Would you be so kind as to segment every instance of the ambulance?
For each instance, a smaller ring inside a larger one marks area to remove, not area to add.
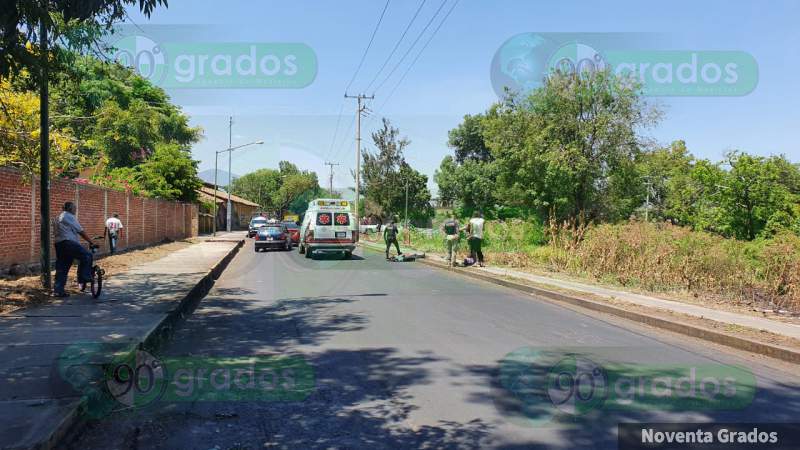
[[[305,254],[306,258],[313,258],[315,254],[330,253],[342,254],[346,260],[351,258],[358,238],[358,233],[350,202],[342,199],[317,199],[310,201],[300,229],[300,239],[298,250],[300,254]]]

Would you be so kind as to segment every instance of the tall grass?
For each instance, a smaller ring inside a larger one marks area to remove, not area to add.
[[[538,268],[559,271],[608,283],[654,292],[685,292],[704,299],[730,302],[773,309],[800,311],[800,236],[787,232],[774,237],[750,242],[734,240],[665,223],[651,223],[636,221],[619,224],[605,224],[589,226],[577,234],[567,227],[556,229],[531,221],[487,221],[484,251],[490,264],[522,268]],[[428,252],[443,252],[444,241],[438,230],[411,230],[411,241],[414,248]],[[466,240],[462,240],[462,249],[466,249]]]

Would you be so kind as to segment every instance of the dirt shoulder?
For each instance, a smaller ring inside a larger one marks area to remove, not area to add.
[[[21,308],[38,304],[46,303],[52,299],[49,294],[42,289],[39,275],[0,279],[0,314],[8,314]],[[192,245],[194,242],[190,240],[182,240],[158,245],[108,256],[98,257],[97,262],[106,272],[106,277],[111,277],[126,270],[131,267],[160,259],[169,254]],[[77,265],[73,264],[68,277],[67,292],[77,292],[76,275]],[[56,275],[53,270],[52,275]]]

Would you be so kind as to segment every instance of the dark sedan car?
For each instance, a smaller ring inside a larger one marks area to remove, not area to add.
[[[292,246],[291,238],[285,225],[276,223],[276,224],[269,223],[258,229],[255,239],[255,251],[265,250],[270,249],[291,250]]]
[[[267,224],[267,218],[258,216],[253,218],[252,218],[249,224],[247,237],[250,238],[255,237],[259,229]]]
[[[283,222],[283,225],[285,225],[291,238],[291,241],[293,245],[299,244],[300,236],[300,226],[293,222]]]

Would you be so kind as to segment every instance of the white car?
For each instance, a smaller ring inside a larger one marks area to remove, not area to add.
[[[367,235],[377,233],[379,225],[377,224],[361,224],[359,228],[360,228],[360,233],[363,234]]]

